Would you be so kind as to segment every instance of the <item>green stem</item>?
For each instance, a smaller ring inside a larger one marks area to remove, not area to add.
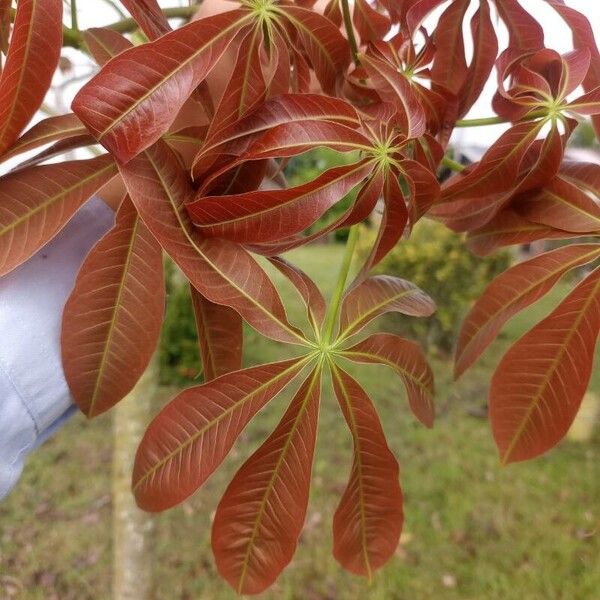
[[[465,170],[465,166],[447,156],[444,156],[442,160],[442,164],[452,170],[458,172]]]
[[[72,31],[77,32],[79,32],[78,20],[77,9],[77,0],[71,0],[70,6],[71,16],[71,27]]]
[[[354,62],[357,67],[360,66],[359,54],[359,50],[353,27],[349,4],[348,0],[341,0],[342,10],[345,27],[347,33],[348,39],[352,52]]]
[[[74,28],[63,27],[63,46],[68,47],[72,47],[80,50],[84,49],[83,37],[80,31]],[[188,6],[167,8],[163,9],[163,13],[168,19],[175,18],[189,19],[198,11],[198,4]],[[107,28],[120,33],[129,33],[134,31],[140,27],[133,18],[127,18],[105,26]],[[11,20],[15,21],[16,9],[11,9]],[[71,7],[75,7],[76,1],[73,1]]]
[[[330,305],[325,326],[325,332],[323,340],[324,344],[329,344],[332,338],[334,326],[339,312],[341,301],[350,269],[354,252],[358,238],[359,229],[359,225],[355,225],[350,228],[343,259],[340,269],[336,286]]]
[[[475,127],[507,123],[511,123],[511,120],[503,117],[495,116],[494,117],[490,117],[471,119],[464,119],[456,121],[455,127]],[[533,120],[538,118],[547,116],[548,113],[547,109],[541,109],[539,110],[533,111],[521,119],[520,122]]]

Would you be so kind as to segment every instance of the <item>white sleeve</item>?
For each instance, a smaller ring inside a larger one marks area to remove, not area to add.
[[[62,311],[80,265],[90,248],[112,225],[114,218],[113,211],[98,198],[93,198],[82,207],[60,234],[24,264],[0,280],[0,499],[4,497],[15,484],[22,470],[27,454],[44,441],[74,410],[62,368],[60,348],[60,335]]]

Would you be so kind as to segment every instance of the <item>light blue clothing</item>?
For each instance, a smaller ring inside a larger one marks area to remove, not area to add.
[[[62,369],[60,349],[60,332],[63,307],[73,285],[78,268],[92,246],[113,223],[115,214],[99,199],[95,198],[84,205],[59,235],[27,262],[0,280],[0,499],[6,495],[17,482],[28,454],[46,440],[75,410]]]

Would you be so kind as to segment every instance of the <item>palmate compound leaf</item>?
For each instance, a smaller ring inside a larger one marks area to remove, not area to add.
[[[423,317],[432,315],[436,309],[435,303],[428,295],[415,285],[407,280],[387,275],[376,275],[368,278],[356,286],[351,288],[345,296],[341,307],[339,340],[347,338],[359,332],[371,321],[377,317],[388,312],[399,312],[407,315]]]
[[[190,285],[192,302],[195,317],[200,353],[203,367],[204,381],[209,381],[223,374],[241,369],[242,365],[243,341],[243,324],[241,316],[230,307],[213,303],[201,295],[194,287]]]
[[[374,571],[386,563],[396,550],[403,522],[402,495],[399,483],[399,469],[397,461],[387,445],[382,427],[372,402],[360,385],[347,373],[333,363],[331,367],[334,390],[353,439],[354,455],[349,481],[334,516],[333,529],[334,543],[333,554],[342,566],[353,573],[371,578]]]
[[[600,324],[600,267],[580,282],[555,310],[516,342],[504,356],[492,378],[489,402],[492,430],[503,464],[530,459],[547,451],[557,444],[567,432],[576,415],[590,378]]]
[[[158,142],[124,166],[119,168],[133,202],[145,223],[164,249],[178,265],[195,288],[207,299],[218,304],[223,304],[234,309],[259,332],[273,339],[290,343],[306,343],[302,334],[288,322],[286,312],[277,290],[265,272],[251,255],[241,247],[224,240],[201,238],[195,230],[183,206],[195,194],[191,183],[179,163],[177,158],[164,142]]]
[[[432,427],[435,415],[434,398],[434,380],[433,373],[421,348],[413,342],[392,334],[378,333],[370,336],[352,347],[341,352],[341,356],[358,363],[379,364],[388,366],[397,372],[402,379],[406,389],[411,410],[418,420],[428,427]]]
[[[229,485],[217,508],[212,531],[212,544],[218,571],[239,594],[257,594],[272,584],[292,558],[303,526],[309,497],[310,481],[316,437],[321,389],[321,368],[319,364],[308,376],[299,389],[277,427],[269,437],[239,470]]]
[[[570,270],[589,263],[600,257],[600,244],[579,244],[564,247],[542,254],[512,267],[494,279],[479,298],[465,319],[460,332],[456,351],[455,368],[456,379],[468,369],[494,340],[504,324],[513,316],[548,293],[562,276]]]
[[[0,156],[10,147],[41,105],[50,85],[57,66],[62,45],[62,18],[63,4],[62,0],[18,0],[14,27],[5,64],[0,77]]]
[[[77,405],[89,417],[93,417],[107,410],[122,399],[135,385],[147,366],[157,345],[163,318],[165,299],[161,248],[139,217],[130,199],[126,197],[118,210],[115,225],[92,249],[81,267],[72,292],[65,306],[63,317],[61,342],[63,366],[69,387]]]
[[[142,509],[155,512],[164,510],[181,502],[201,486],[227,455],[240,433],[260,409],[264,406],[300,372],[307,362],[307,358],[297,358],[225,374],[205,384],[189,388],[180,393],[156,416],[147,429],[136,454],[133,475],[133,490],[138,504]]]
[[[238,34],[244,31],[250,20],[248,13],[236,9],[191,23],[152,42],[126,50],[108,62],[99,73],[80,89],[72,105],[73,110],[96,138],[122,163],[126,163],[165,134],[188,98],[203,80]]]
[[[40,248],[54,237],[86,200],[117,174],[117,168],[112,158],[108,154],[87,160],[68,161],[63,163],[32,167],[11,173],[0,178],[0,276],[6,274],[29,258]]]

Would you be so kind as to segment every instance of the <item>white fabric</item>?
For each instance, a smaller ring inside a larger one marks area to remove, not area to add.
[[[63,306],[73,285],[78,268],[92,246],[113,223],[114,213],[99,198],[93,198],[81,209],[59,235],[27,262],[0,280],[0,499],[6,495],[17,481],[28,453],[44,441],[74,410],[62,368],[60,350],[60,329]]]

